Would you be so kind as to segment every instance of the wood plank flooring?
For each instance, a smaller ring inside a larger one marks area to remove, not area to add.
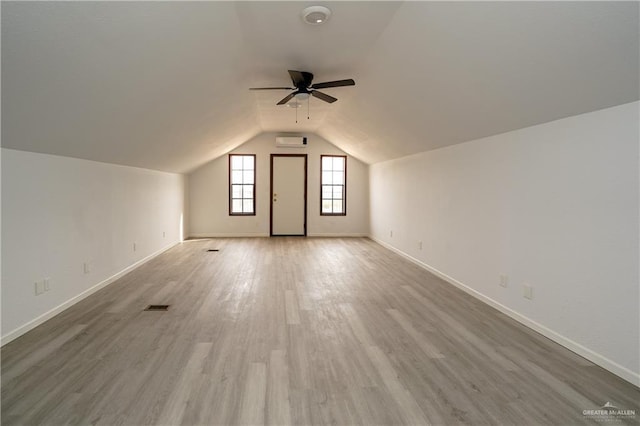
[[[598,409],[607,402],[637,413],[635,419],[614,418],[616,424],[637,424],[640,420],[640,390],[514,321],[368,239],[259,238],[195,240],[182,243],[2,348],[2,425],[149,425],[312,425],[477,425],[602,424],[603,418],[583,416],[583,410]],[[167,312],[142,311],[149,304],[171,304]]]

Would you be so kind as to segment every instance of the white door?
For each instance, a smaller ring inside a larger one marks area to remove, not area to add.
[[[271,236],[306,236],[306,178],[307,158],[306,154],[271,154]]]

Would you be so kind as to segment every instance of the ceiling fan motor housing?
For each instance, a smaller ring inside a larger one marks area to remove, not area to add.
[[[303,76],[302,81],[297,82],[296,84],[296,88],[301,91],[304,92],[308,93],[307,88],[309,88],[310,87],[314,77],[312,73],[306,72],[301,72],[299,73]]]

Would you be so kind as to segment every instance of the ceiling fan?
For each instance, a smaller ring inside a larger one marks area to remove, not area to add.
[[[316,89],[320,89],[345,86],[354,86],[356,82],[352,79],[348,79],[312,84],[314,75],[310,72],[287,70],[292,80],[294,87],[275,87],[251,88],[248,90],[292,90],[294,91],[277,103],[277,105],[282,105],[286,104],[297,95],[302,95],[297,98],[303,97],[306,98],[310,95],[329,103],[337,102],[337,98],[326,94]]]

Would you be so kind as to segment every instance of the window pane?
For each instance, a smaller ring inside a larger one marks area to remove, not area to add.
[[[251,199],[244,199],[243,202],[243,212],[246,213],[253,213],[253,200]]]
[[[322,198],[324,199],[328,199],[332,198],[332,187],[328,185],[323,185],[322,188]]]
[[[253,185],[243,185],[243,193],[242,198],[248,198],[253,199]]]
[[[332,201],[330,200],[323,200],[322,205],[322,212],[325,213],[331,213],[332,211]]]
[[[323,171],[332,169],[332,157],[328,157],[324,156],[326,157],[322,157],[322,169]]]
[[[232,185],[232,198],[242,198],[242,186],[240,185]]]
[[[236,199],[232,200],[232,213],[242,213],[242,200],[240,199]]]
[[[242,182],[242,171],[232,171],[231,178],[231,183],[234,184],[241,184]]]
[[[333,157],[333,170],[338,171],[343,171],[344,169],[344,158],[342,157]]]
[[[252,171],[244,171],[243,174],[243,183],[246,184],[253,184],[254,182],[254,172]]]
[[[342,200],[334,200],[333,203],[333,213],[341,213],[343,212],[342,205],[343,207],[343,203]]]
[[[343,186],[333,186],[333,191],[332,198],[335,199],[343,199]]]
[[[252,156],[244,156],[244,160],[243,162],[245,171],[246,170],[254,170],[254,157]]]
[[[333,179],[332,183],[335,184],[343,184],[343,176],[344,176],[343,172],[333,172]]]
[[[231,166],[232,170],[238,170],[242,169],[243,157],[241,156],[236,155],[232,155],[231,158]]]
[[[329,185],[333,183],[332,180],[332,172],[328,172],[324,171],[323,173],[322,171],[322,184],[327,185]]]

